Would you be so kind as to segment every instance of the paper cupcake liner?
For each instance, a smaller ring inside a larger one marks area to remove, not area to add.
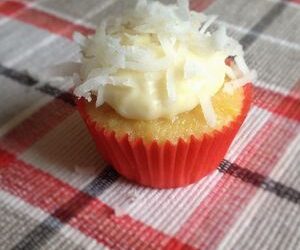
[[[80,99],[77,104],[78,109],[86,124],[96,144],[98,150],[104,159],[114,167],[121,175],[130,180],[139,184],[155,188],[172,188],[186,186],[199,180],[210,173],[215,170],[224,157],[230,145],[243,122],[250,108],[252,87],[248,83],[244,88],[245,97],[241,114],[233,121],[228,126],[224,126],[220,131],[216,131],[209,134],[204,134],[200,139],[192,135],[190,140],[186,141],[180,138],[176,144],[167,141],[161,144],[156,141],[150,143],[146,143],[141,139],[131,139],[127,134],[121,138],[116,137],[115,132],[106,130],[98,123],[91,120],[85,109],[84,100]]]

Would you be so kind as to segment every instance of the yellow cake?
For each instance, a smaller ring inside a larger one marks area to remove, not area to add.
[[[240,115],[242,108],[244,96],[244,92],[242,88],[238,88],[233,94],[229,94],[223,91],[219,91],[213,98],[212,101],[214,109],[217,115],[217,126],[214,128],[208,126],[201,109],[199,105],[192,110],[177,115],[173,120],[166,118],[161,118],[148,121],[124,118],[115,111],[109,105],[105,104],[97,108],[96,109],[95,101],[91,102],[86,102],[88,112],[92,120],[99,124],[104,128],[110,131],[114,131],[119,138],[124,136],[125,134],[129,134],[131,139],[141,138],[148,143],[156,139],[160,144],[168,140],[175,144],[180,137],[187,141],[189,140],[191,135],[193,135],[199,138],[204,134],[208,134],[212,132],[216,129],[221,130],[223,126],[228,126],[230,122]]]

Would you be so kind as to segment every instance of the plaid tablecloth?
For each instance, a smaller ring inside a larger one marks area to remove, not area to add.
[[[222,23],[226,24],[230,33],[242,43],[246,51],[246,58],[251,67],[258,70],[259,79],[255,86],[253,106],[247,119],[224,160],[213,174],[189,187],[170,190],[158,190],[141,187],[126,181],[100,159],[83,123],[74,107],[74,100],[68,90],[72,85],[71,81],[62,84],[39,82],[30,73],[34,69],[76,58],[78,48],[71,39],[73,31],[79,31],[85,34],[93,33],[96,24],[102,19],[121,10],[121,0],[63,0],[13,1],[5,0],[0,3],[0,249],[206,249],[300,249],[300,6],[299,1],[255,0],[192,0],[191,7],[195,10],[218,14]],[[91,174],[95,167],[99,168],[97,174]]]

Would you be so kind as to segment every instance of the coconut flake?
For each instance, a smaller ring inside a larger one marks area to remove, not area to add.
[[[248,83],[253,82],[256,80],[257,76],[257,74],[255,70],[251,70],[250,72],[244,75],[241,78],[230,81],[225,83],[224,88],[223,87],[224,92],[232,94],[234,90],[243,86]]]
[[[107,22],[105,19],[100,25],[99,28],[96,29],[96,32],[94,37],[95,41],[100,41],[101,43],[101,41],[105,40],[106,36],[106,32]]]
[[[193,30],[194,29],[198,30],[201,26],[207,19],[207,17],[202,13],[194,11],[191,11],[190,15],[190,19]]]
[[[97,94],[97,99],[96,103],[97,107],[102,105],[104,102],[104,86],[107,85],[117,85],[129,87],[133,87],[132,86],[127,78],[123,77],[124,78],[113,77],[108,75],[116,72],[116,68],[96,68],[98,69],[93,69],[88,76],[86,81],[80,85],[75,88],[74,93],[76,96],[81,97],[86,97],[86,95],[89,100],[91,100],[91,95],[90,97],[89,93],[93,92]]]
[[[92,69],[87,78],[88,79],[95,78],[101,76],[107,76],[111,74],[116,73],[117,69],[113,67],[111,68],[98,68]]]
[[[213,15],[209,16],[209,17],[202,26],[199,31],[201,33],[199,34],[204,34],[212,23],[217,19],[217,15]]]
[[[97,92],[96,107],[100,107],[104,102],[104,86],[99,86]]]
[[[135,9],[136,7],[136,11],[141,12],[146,10],[148,5],[147,0],[139,0],[137,3]]]
[[[169,57],[175,57],[174,46],[176,42],[176,38],[174,37],[168,37],[164,35],[160,34],[158,34],[158,39],[164,51],[165,55]]]
[[[109,76],[108,78],[108,82],[112,84],[113,85],[118,85],[126,87],[134,87],[135,80],[134,82],[134,80],[127,77],[117,76]]]
[[[150,61],[146,62],[139,62],[127,61],[124,68],[129,69],[144,72],[158,71],[162,71],[167,69],[169,64],[169,59],[167,58],[163,58],[161,59],[157,59],[155,62],[151,63]]]
[[[190,18],[189,5],[189,1],[187,0],[177,0],[178,9],[177,12],[179,18],[184,21],[188,21]]]
[[[212,104],[210,96],[205,98],[200,98],[200,103],[204,117],[207,123],[210,127],[215,127],[217,122],[217,119],[216,114],[214,110]]]
[[[85,98],[88,102],[91,102],[92,101],[91,92],[83,93],[80,95],[75,93],[75,90],[74,93],[77,97],[81,97]]]
[[[235,55],[235,57],[238,56],[243,57],[244,55],[244,53],[242,47],[239,43],[239,42],[230,37],[227,37],[225,46],[224,47],[224,52],[229,56]]]
[[[241,71],[242,73],[246,75],[247,74],[249,73],[249,69],[245,62],[244,58],[242,56],[238,55],[235,57],[235,61],[237,66]]]
[[[100,76],[98,77],[92,78],[88,80],[76,88],[75,87],[74,94],[79,97],[84,97],[89,93],[92,91],[94,91],[98,90],[98,88],[106,84],[107,84],[107,76]]]
[[[172,68],[170,69],[168,69],[166,75],[167,82],[166,84],[168,96],[170,102],[172,102],[176,101],[176,91],[174,86],[175,86],[174,76],[174,72]]]
[[[226,65],[225,66],[225,73],[229,78],[233,80],[237,78],[237,77],[233,69],[230,67]]]
[[[123,46],[125,58],[128,61],[133,61],[140,62],[147,61],[151,61],[155,60],[155,58],[151,51],[148,50],[148,49],[135,46]]]
[[[86,42],[87,38],[82,34],[78,32],[74,32],[73,35],[73,39],[76,43],[82,47],[85,47],[86,46]]]
[[[120,39],[117,39],[107,35],[105,41],[106,44],[97,48],[97,53],[101,53],[106,64],[110,65],[111,67],[115,67],[124,68],[125,66],[125,53],[123,48],[120,43]]]
[[[78,73],[74,73],[72,77],[73,82],[75,86],[79,86],[82,82]]]
[[[215,45],[217,50],[223,50],[224,47],[227,42],[226,27],[224,25],[220,25],[218,29],[214,32],[212,36],[214,40]]]

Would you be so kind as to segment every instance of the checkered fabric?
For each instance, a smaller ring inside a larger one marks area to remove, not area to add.
[[[120,12],[122,8],[120,0],[38,0],[34,1],[16,0],[0,0],[0,211],[0,249],[171,249],[244,249],[300,249],[300,1],[256,0],[191,0],[191,7],[195,10],[220,15],[219,22],[227,26],[230,34],[243,44],[250,67],[257,69],[259,77],[254,89],[254,101],[247,119],[218,170],[199,182],[185,188],[158,190],[138,186],[125,180],[101,160],[87,131],[75,108],[72,94],[68,92],[73,83],[67,82],[63,84],[39,82],[28,72],[41,66],[46,66],[76,58],[78,49],[72,40],[72,32],[77,31],[90,35],[101,19]],[[99,167],[97,175],[79,173],[73,169],[92,168]]]

